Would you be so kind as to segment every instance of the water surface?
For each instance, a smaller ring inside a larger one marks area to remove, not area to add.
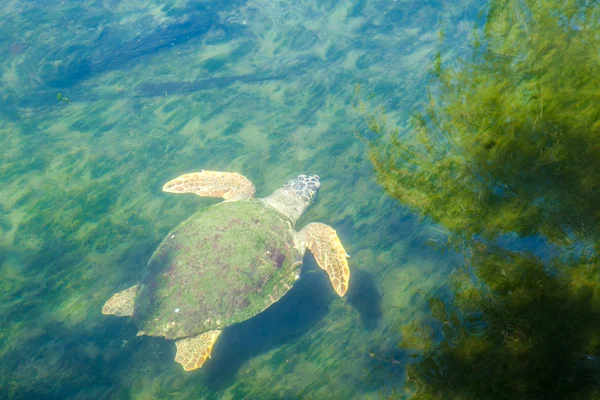
[[[85,399],[210,398],[235,399],[347,399],[410,398],[413,389],[405,385],[405,366],[414,360],[399,346],[403,327],[430,314],[430,296],[448,297],[450,272],[462,264],[462,256],[439,245],[446,241],[446,230],[419,216],[389,196],[377,183],[366,145],[355,134],[367,130],[363,115],[354,107],[358,96],[386,109],[390,124],[407,127],[410,114],[427,102],[427,86],[438,50],[449,62],[472,53],[472,34],[487,7],[485,3],[472,0],[453,2],[406,0],[345,1],[281,0],[213,1],[112,1],[62,2],[14,0],[2,7],[0,38],[0,145],[2,149],[0,203],[0,398]],[[335,227],[350,256],[352,278],[347,296],[339,300],[309,254],[299,282],[284,298],[257,317],[223,331],[210,360],[201,370],[187,373],[174,360],[175,344],[158,338],[136,337],[137,329],[129,320],[100,315],[102,305],[113,293],[137,283],[152,252],[165,234],[201,207],[215,203],[214,199],[162,193],[161,185],[179,175],[204,169],[240,172],[253,181],[261,198],[300,173],[319,174],[323,184],[316,201],[298,224],[319,221]]]

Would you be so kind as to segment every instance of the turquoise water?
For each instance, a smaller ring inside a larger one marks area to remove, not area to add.
[[[354,399],[411,398],[415,389],[406,383],[406,366],[415,359],[399,345],[406,325],[430,316],[430,296],[448,299],[450,275],[464,262],[461,253],[442,247],[448,231],[421,218],[387,194],[377,182],[366,144],[356,135],[367,131],[364,115],[355,108],[357,97],[384,109],[389,124],[406,127],[410,113],[427,102],[427,86],[437,51],[452,61],[473,52],[471,36],[487,7],[480,1],[451,2],[407,0],[343,1],[290,0],[204,1],[39,1],[8,0],[0,11],[0,145],[2,149],[0,168],[0,397],[19,399]],[[323,182],[316,201],[298,223],[300,227],[315,220],[334,226],[348,253],[352,277],[347,295],[340,300],[310,254],[305,255],[303,273],[291,292],[260,315],[225,330],[214,347],[211,359],[199,370],[187,373],[174,361],[175,343],[154,337],[136,337],[138,329],[129,319],[103,316],[100,311],[104,302],[114,293],[136,284],[159,241],[174,227],[200,208],[220,200],[161,192],[162,184],[182,174],[202,170],[238,171],[255,183],[258,198],[267,196],[296,174],[318,174]]]

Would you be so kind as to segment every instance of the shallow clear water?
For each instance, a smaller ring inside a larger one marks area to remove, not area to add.
[[[404,126],[411,111],[427,100],[426,84],[436,52],[441,49],[449,60],[471,53],[468,38],[485,6],[482,2],[398,1],[248,0],[244,1],[6,1],[1,11],[0,42],[0,185],[0,398],[86,399],[213,398],[234,399],[376,399],[393,394],[398,398],[410,397],[412,389],[405,385],[405,367],[411,359],[399,346],[401,327],[428,314],[429,296],[447,297],[447,279],[463,258],[436,245],[445,241],[444,229],[423,220],[394,200],[377,184],[366,146],[355,134],[366,130],[363,115],[353,106],[358,96],[386,109],[390,123]],[[138,329],[129,319],[102,316],[100,307],[113,293],[137,283],[154,249],[167,232],[200,208],[219,200],[161,192],[162,184],[178,175],[203,169],[240,172],[255,183],[258,197],[266,196],[298,173],[319,174],[323,184],[316,201],[298,224],[320,221],[335,227],[348,253],[352,277],[346,298],[336,297],[326,276],[307,253],[299,282],[285,297],[257,317],[226,329],[213,349],[212,357],[201,370],[187,373],[174,360],[174,342],[136,335]],[[438,41],[441,27],[447,40]]]

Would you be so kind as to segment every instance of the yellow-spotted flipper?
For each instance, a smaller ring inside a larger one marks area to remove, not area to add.
[[[175,361],[181,364],[186,372],[200,368],[210,356],[213,346],[222,331],[218,330],[211,330],[194,337],[178,340],[176,343],[177,353],[176,351]]]
[[[310,250],[320,267],[327,272],[334,289],[339,296],[343,297],[347,291],[350,277],[350,272],[347,259],[349,257],[339,239],[335,230],[329,226],[321,223],[310,223],[302,229],[299,233],[300,240],[304,243],[305,247]]]
[[[163,191],[173,193],[194,193],[200,196],[213,197],[221,197],[227,200],[236,200],[254,197],[255,188],[251,181],[242,175],[237,173],[210,171],[202,171],[200,172],[184,174],[166,183],[163,187]]]
[[[137,294],[138,288],[138,284],[129,288],[119,292],[115,293],[111,298],[107,300],[103,306],[102,310],[102,314],[106,315],[125,316],[132,316],[134,312],[135,300]]]

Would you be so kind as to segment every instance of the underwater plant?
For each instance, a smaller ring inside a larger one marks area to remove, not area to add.
[[[454,300],[448,305],[439,298],[433,297],[429,303],[433,318],[428,321],[417,321],[403,328],[404,339],[400,347],[413,352],[416,362],[407,366],[407,379],[415,389],[412,399],[583,399],[600,398],[600,270],[597,256],[586,256],[578,259],[543,261],[531,254],[507,251],[499,248],[480,245],[473,248],[473,253],[464,269],[453,276]],[[442,331],[442,338],[436,338],[434,332]],[[417,348],[413,343],[425,343],[424,347]]]
[[[59,93],[58,92],[57,99],[65,102],[69,104],[71,104],[71,101],[67,98],[61,95],[63,94]]]
[[[450,300],[433,295],[429,302],[431,316],[403,326],[401,348],[413,354],[414,362],[406,367],[407,378],[414,388],[412,399],[600,399],[600,206],[600,109],[597,105],[600,90],[600,5],[594,2],[573,0],[490,0],[484,26],[473,33],[474,52],[470,59],[450,64],[440,51],[433,61],[426,107],[412,116],[408,129],[392,128],[378,115],[368,111],[365,103],[358,103],[370,131],[360,136],[369,144],[369,155],[380,183],[391,196],[412,210],[451,231],[450,239],[464,246],[465,267],[452,276],[453,293]],[[540,235],[555,245],[556,255],[543,259],[533,254],[503,249],[494,240],[508,233],[521,237]],[[381,354],[379,360],[390,360]]]
[[[479,234],[489,239],[507,233],[515,233],[522,236],[543,235],[554,243],[567,244],[581,237],[596,242],[600,234],[600,120],[598,103],[600,92],[600,7],[596,2],[573,0],[521,0],[494,1],[490,2],[482,36],[475,28],[473,57],[450,66],[439,53],[433,63],[428,104],[423,111],[413,114],[408,132],[388,128],[379,117],[368,112],[366,121],[371,133],[362,135],[369,143],[369,155],[380,183],[389,194],[415,211],[467,239]]]

